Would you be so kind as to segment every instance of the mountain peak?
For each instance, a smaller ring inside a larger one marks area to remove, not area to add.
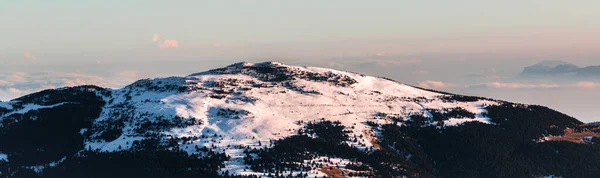
[[[250,63],[241,62],[224,67],[182,77],[143,79],[121,89],[105,89],[97,87],[75,87],[58,90],[48,90],[0,104],[0,176],[7,172],[8,177],[34,177],[39,174],[45,177],[121,177],[126,174],[136,177],[227,177],[231,175],[268,177],[277,171],[299,177],[323,177],[335,170],[351,177],[387,177],[416,175],[426,177],[471,177],[476,174],[485,177],[524,177],[549,173],[569,175],[554,169],[558,164],[573,165],[567,172],[583,172],[586,155],[568,155],[574,159],[554,158],[550,160],[575,160],[570,162],[555,162],[540,158],[560,156],[570,153],[564,146],[535,146],[535,144],[554,144],[553,139],[560,139],[565,129],[582,130],[579,120],[544,107],[519,104],[490,99],[437,92],[410,86],[382,78],[324,68],[290,66],[275,62]],[[535,168],[514,167],[517,171],[507,173],[507,169],[488,171],[489,165],[529,165]],[[462,167],[478,167],[474,171],[484,171],[455,175],[455,163]],[[503,157],[514,152],[523,157],[524,162],[510,162]],[[570,146],[582,150],[590,148],[578,145]],[[597,133],[576,134],[577,138]],[[544,156],[530,155],[531,149]],[[589,141],[576,143],[594,143],[593,139]],[[125,174],[112,174],[116,170]],[[135,166],[130,169],[121,169],[127,166]],[[558,148],[561,154],[553,154]],[[532,162],[548,164],[526,164]],[[170,166],[163,166],[166,160]],[[531,146],[518,151],[523,146]],[[112,175],[99,175],[108,172]]]

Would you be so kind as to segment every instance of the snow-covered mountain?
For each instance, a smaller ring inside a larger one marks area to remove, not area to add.
[[[551,175],[564,176],[595,176],[600,174],[600,150],[596,142],[597,126],[586,125],[571,117],[545,107],[525,105],[478,97],[457,95],[419,88],[382,78],[324,68],[291,66],[273,62],[259,63],[237,63],[226,67],[181,77],[172,77],[140,80],[121,89],[109,89],[93,86],[83,86],[42,91],[7,102],[0,102],[0,177],[148,177],[285,176],[312,177],[316,176],[379,177],[403,176],[414,177],[489,177],[522,176],[535,177]]]

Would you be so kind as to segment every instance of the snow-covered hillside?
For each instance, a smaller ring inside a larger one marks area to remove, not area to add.
[[[134,145],[148,139],[159,139],[159,143],[165,147],[181,149],[191,155],[206,155],[205,147],[229,157],[219,169],[220,175],[246,175],[267,176],[271,173],[251,169],[245,157],[258,155],[249,154],[247,150],[273,147],[272,142],[296,135],[306,127],[306,123],[316,123],[324,121],[332,121],[342,125],[346,134],[356,139],[344,140],[344,144],[365,152],[381,149],[381,125],[391,124],[399,126],[408,125],[423,127],[432,127],[442,130],[472,122],[493,125],[497,124],[487,117],[486,107],[508,104],[497,100],[448,94],[418,88],[382,78],[324,68],[291,66],[273,62],[260,63],[239,63],[223,68],[198,73],[183,77],[172,77],[140,80],[121,89],[112,90],[89,87],[82,87],[77,90],[94,93],[103,104],[96,118],[90,118],[89,124],[82,127],[78,132],[83,140],[80,154],[86,151],[103,152],[116,152],[133,149]],[[78,104],[78,100],[72,101],[64,100],[54,102],[47,94],[0,103],[0,128],[26,120],[35,120],[38,116],[26,114],[36,110]],[[346,174],[354,171],[344,167],[355,161],[343,158],[322,156],[306,161],[309,169],[289,170],[285,175],[331,176],[335,173],[323,168],[332,167]],[[48,168],[58,165],[71,155],[66,155],[35,165],[25,166],[41,174]],[[10,157],[0,151],[0,161],[14,162]],[[309,163],[325,159],[325,163],[311,167]]]
[[[169,119],[179,117],[196,121],[174,128],[157,131],[164,135],[179,138],[213,134],[221,135],[222,139],[217,141],[212,138],[194,140],[181,146],[193,153],[196,146],[202,147],[215,145],[218,151],[224,151],[233,158],[223,170],[228,170],[232,173],[242,173],[241,149],[226,149],[232,146],[258,146],[258,142],[266,143],[296,134],[297,130],[302,128],[301,122],[316,121],[322,118],[339,122],[348,127],[354,126],[351,134],[361,135],[373,129],[365,123],[368,121],[380,123],[393,123],[391,116],[409,120],[412,115],[430,116],[430,111],[461,108],[475,114],[475,118],[451,118],[443,122],[442,126],[453,126],[464,122],[475,121],[492,124],[489,119],[483,116],[483,105],[498,104],[494,101],[482,100],[471,102],[458,102],[445,100],[445,95],[428,91],[380,78],[322,68],[289,66],[272,62],[254,64],[248,63],[238,63],[225,68],[191,75],[186,77],[176,77],[142,80],[124,88],[113,92],[111,104],[105,107],[98,123],[119,119],[111,116],[122,111],[122,105],[130,106],[129,112],[133,115],[125,124],[122,135],[114,141],[100,141],[91,139],[85,143],[94,149],[105,150],[127,149],[134,140],[142,139],[149,130],[141,128],[144,122],[154,122],[158,118]],[[367,136],[358,142],[348,143],[367,147],[373,147]],[[425,124],[438,125],[438,121],[429,121]]]

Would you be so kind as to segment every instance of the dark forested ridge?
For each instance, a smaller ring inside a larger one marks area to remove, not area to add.
[[[16,99],[15,107],[23,107],[23,104],[34,103],[45,105],[52,105],[61,104],[51,108],[43,108],[22,113],[8,113],[1,122],[0,135],[0,152],[6,154],[11,161],[7,165],[19,167],[22,166],[29,166],[47,163],[51,161],[59,160],[66,155],[72,155],[83,148],[83,137],[80,133],[81,129],[90,128],[94,119],[98,117],[105,102],[94,93],[97,91],[102,93],[109,92],[99,87],[84,86],[57,90],[46,90],[35,94],[29,95]]]

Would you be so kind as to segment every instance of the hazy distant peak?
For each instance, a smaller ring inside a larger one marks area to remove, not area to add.
[[[562,64],[560,65],[559,65],[553,68],[552,69],[553,72],[557,72],[566,73],[571,72],[575,70],[579,69],[579,67],[575,65],[569,64]]]
[[[592,66],[580,67],[570,63],[564,61],[556,60],[550,60],[546,61],[543,61],[533,65],[525,67],[524,68],[520,75],[522,77],[555,77],[559,76],[564,77],[584,77],[587,79],[598,79],[600,76],[600,66]]]
[[[572,64],[564,61],[558,60],[546,60],[539,62],[531,66],[544,66],[552,68],[556,67],[560,65],[574,65]]]

